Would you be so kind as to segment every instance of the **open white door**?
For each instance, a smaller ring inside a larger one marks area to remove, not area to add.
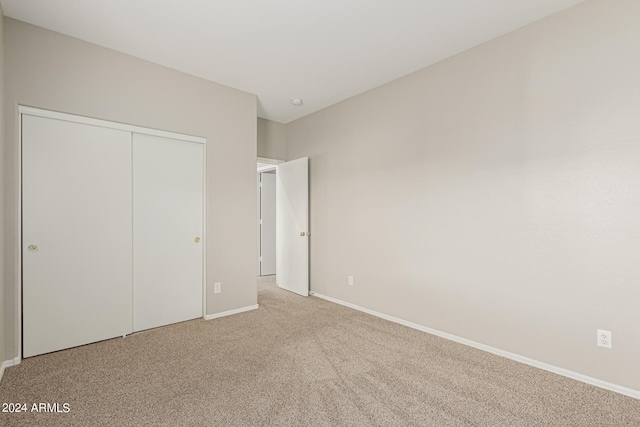
[[[308,157],[279,164],[276,171],[276,279],[279,287],[308,297],[309,289],[309,268],[308,185]]]

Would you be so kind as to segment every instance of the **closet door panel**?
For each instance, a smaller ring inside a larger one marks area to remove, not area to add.
[[[133,238],[134,268],[133,305],[134,331],[138,331],[195,318],[202,316],[203,242],[203,144],[133,133],[133,219],[134,229]]]
[[[132,333],[132,245],[131,136],[130,132],[27,115],[22,115],[23,277],[23,356],[28,357]]]

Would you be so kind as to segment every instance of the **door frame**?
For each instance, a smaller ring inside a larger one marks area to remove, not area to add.
[[[18,281],[19,285],[17,321],[18,325],[17,336],[18,354],[13,363],[18,365],[22,360],[22,344],[23,339],[22,316],[23,309],[22,292],[23,285],[22,262],[23,241],[22,236],[22,161],[22,118],[23,114],[66,121],[71,122],[127,131],[134,133],[177,139],[190,142],[203,144],[203,192],[202,197],[203,203],[202,222],[203,237],[202,260],[202,318],[206,317],[206,250],[208,241],[207,236],[207,182],[208,178],[207,159],[207,139],[202,137],[166,131],[87,117],[26,106],[18,105],[18,189],[18,218],[17,225],[18,247],[17,262],[19,266],[18,271]]]
[[[280,164],[285,162],[284,160],[270,159],[272,158],[257,157],[256,163],[261,163],[271,165],[273,165],[268,167],[264,167],[264,169],[257,169],[257,173],[265,172],[268,171],[276,169],[276,166]]]
[[[258,177],[261,173],[276,170],[277,166],[278,165],[286,161],[274,159],[261,157],[257,157],[256,163],[260,163],[265,164],[270,166],[257,167],[256,173]],[[260,270],[260,252],[261,248],[260,219],[260,195],[258,192],[257,197],[257,211],[256,215],[257,221],[257,243],[256,241],[257,249],[257,258],[258,270]],[[260,274],[257,275],[260,277]]]

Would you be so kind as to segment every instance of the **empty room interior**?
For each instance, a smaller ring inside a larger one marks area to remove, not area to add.
[[[640,0],[484,0],[212,1],[0,0],[0,404],[0,425],[207,425],[640,426],[640,69]]]

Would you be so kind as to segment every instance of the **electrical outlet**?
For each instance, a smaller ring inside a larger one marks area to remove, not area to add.
[[[597,329],[597,344],[598,346],[611,349],[612,347],[612,335],[611,331],[608,331]]]
[[[218,282],[214,283],[214,293],[220,293],[221,291],[221,282]]]
[[[353,276],[348,276],[348,284],[349,286],[353,286]]]

